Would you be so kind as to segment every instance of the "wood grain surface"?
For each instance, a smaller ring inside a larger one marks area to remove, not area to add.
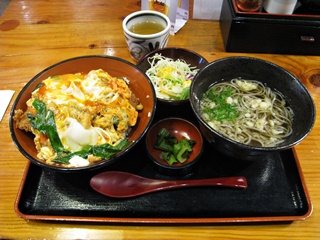
[[[140,9],[140,2],[135,0],[118,1],[114,0],[36,0],[32,1],[13,0],[9,6],[0,18],[0,90],[8,89],[16,91],[0,126],[0,239],[142,239],[283,239],[320,239],[320,148],[319,144],[320,128],[319,116],[310,135],[295,148],[301,165],[314,208],[311,217],[303,221],[296,221],[291,223],[231,224],[195,225],[180,226],[172,225],[163,226],[100,224],[65,222],[27,221],[18,217],[14,210],[14,203],[21,180],[27,161],[20,153],[12,142],[9,130],[9,113],[14,99],[25,84],[40,71],[55,63],[68,58],[84,55],[101,54],[119,57],[135,63],[129,55],[122,32],[121,24],[124,17],[130,13]],[[187,24],[174,36],[170,36],[168,46],[188,48],[202,55],[210,62],[223,57],[241,55],[256,57],[276,63],[296,75],[308,88],[316,104],[317,112],[320,112],[320,88],[313,86],[303,78],[303,74],[307,71],[314,68],[320,68],[320,56],[304,56],[261,54],[229,53],[225,52],[218,22],[210,21],[189,20]]]

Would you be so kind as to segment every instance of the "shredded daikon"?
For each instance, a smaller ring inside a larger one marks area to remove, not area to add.
[[[146,71],[147,76],[149,77],[154,86],[157,97],[161,99],[170,100],[181,100],[189,98],[189,91],[192,79],[198,71],[195,67],[191,66],[181,59],[174,60],[170,58],[165,57],[160,54],[156,54],[152,57],[148,57],[148,61],[151,67]]]

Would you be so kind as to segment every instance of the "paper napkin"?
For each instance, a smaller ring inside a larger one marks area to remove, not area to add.
[[[0,90],[0,122],[1,122],[8,106],[11,100],[14,93],[14,91],[12,90]]]

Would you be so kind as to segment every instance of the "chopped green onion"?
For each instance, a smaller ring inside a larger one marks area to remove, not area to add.
[[[227,103],[227,99],[231,96],[232,92],[231,88],[228,87],[221,92],[217,92],[213,89],[211,89],[205,93],[205,94],[204,98],[208,98],[211,102],[215,103],[215,107],[211,108],[207,107],[203,110],[209,115],[210,119],[216,120],[220,122],[227,121],[234,121],[239,114],[236,108],[236,105]]]

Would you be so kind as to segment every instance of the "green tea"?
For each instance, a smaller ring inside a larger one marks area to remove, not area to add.
[[[147,35],[148,34],[154,34],[162,31],[164,28],[160,23],[152,21],[146,21],[144,22],[140,22],[135,24],[129,28],[130,31],[137,34]]]

